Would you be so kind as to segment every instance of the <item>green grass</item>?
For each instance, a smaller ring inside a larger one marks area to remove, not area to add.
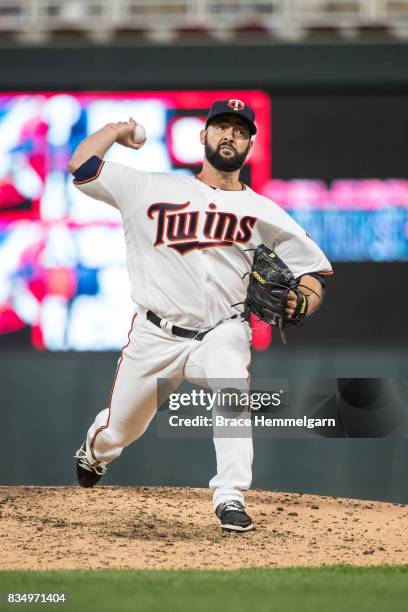
[[[401,567],[379,567],[367,568],[344,566],[317,568],[266,569],[252,569],[235,571],[195,570],[91,570],[36,572],[32,571],[0,572],[1,610],[60,610],[66,612],[120,612],[124,611],[149,612],[267,612],[271,611],[286,612],[406,612],[408,608],[408,565]],[[4,595],[9,592],[66,592],[68,603],[42,605],[6,604]]]

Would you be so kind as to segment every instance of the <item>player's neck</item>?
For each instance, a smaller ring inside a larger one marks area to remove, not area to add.
[[[240,191],[244,188],[241,182],[240,184],[239,178],[240,170],[233,172],[220,172],[205,160],[203,166],[200,172],[196,175],[198,179],[210,187],[228,190]]]

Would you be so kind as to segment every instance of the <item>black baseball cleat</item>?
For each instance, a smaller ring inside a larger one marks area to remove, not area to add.
[[[103,464],[92,465],[87,458],[86,453],[86,442],[84,442],[80,449],[76,453],[73,457],[77,459],[76,466],[76,470],[78,482],[81,487],[89,488],[94,486],[102,477],[107,472],[107,467],[102,465]]]
[[[220,527],[223,529],[233,531],[239,531],[241,532],[250,530],[253,528],[253,524],[252,520],[246,512],[245,512],[243,504],[239,501],[235,500],[231,500],[222,503],[217,506],[215,512],[220,521]]]

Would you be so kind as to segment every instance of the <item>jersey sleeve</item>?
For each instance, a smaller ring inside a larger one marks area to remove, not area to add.
[[[149,172],[143,172],[123,165],[115,162],[107,162],[101,159],[97,156],[92,156],[73,173],[74,178],[73,183],[81,192],[95,199],[100,200],[120,210],[122,216],[128,217],[136,210],[138,203],[144,200],[150,176]]]
[[[273,202],[268,202],[270,209],[263,223],[260,224],[260,237],[262,242],[269,247],[274,249],[278,256],[282,259],[292,272],[296,279],[306,274],[311,274],[317,277],[326,277],[333,274],[332,267],[326,256],[317,244],[310,238],[302,227],[285,211]]]

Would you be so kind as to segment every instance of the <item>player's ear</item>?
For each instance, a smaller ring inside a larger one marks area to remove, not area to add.
[[[208,130],[204,129],[200,131],[200,143],[203,145],[205,145],[205,140],[207,132],[207,131]]]

